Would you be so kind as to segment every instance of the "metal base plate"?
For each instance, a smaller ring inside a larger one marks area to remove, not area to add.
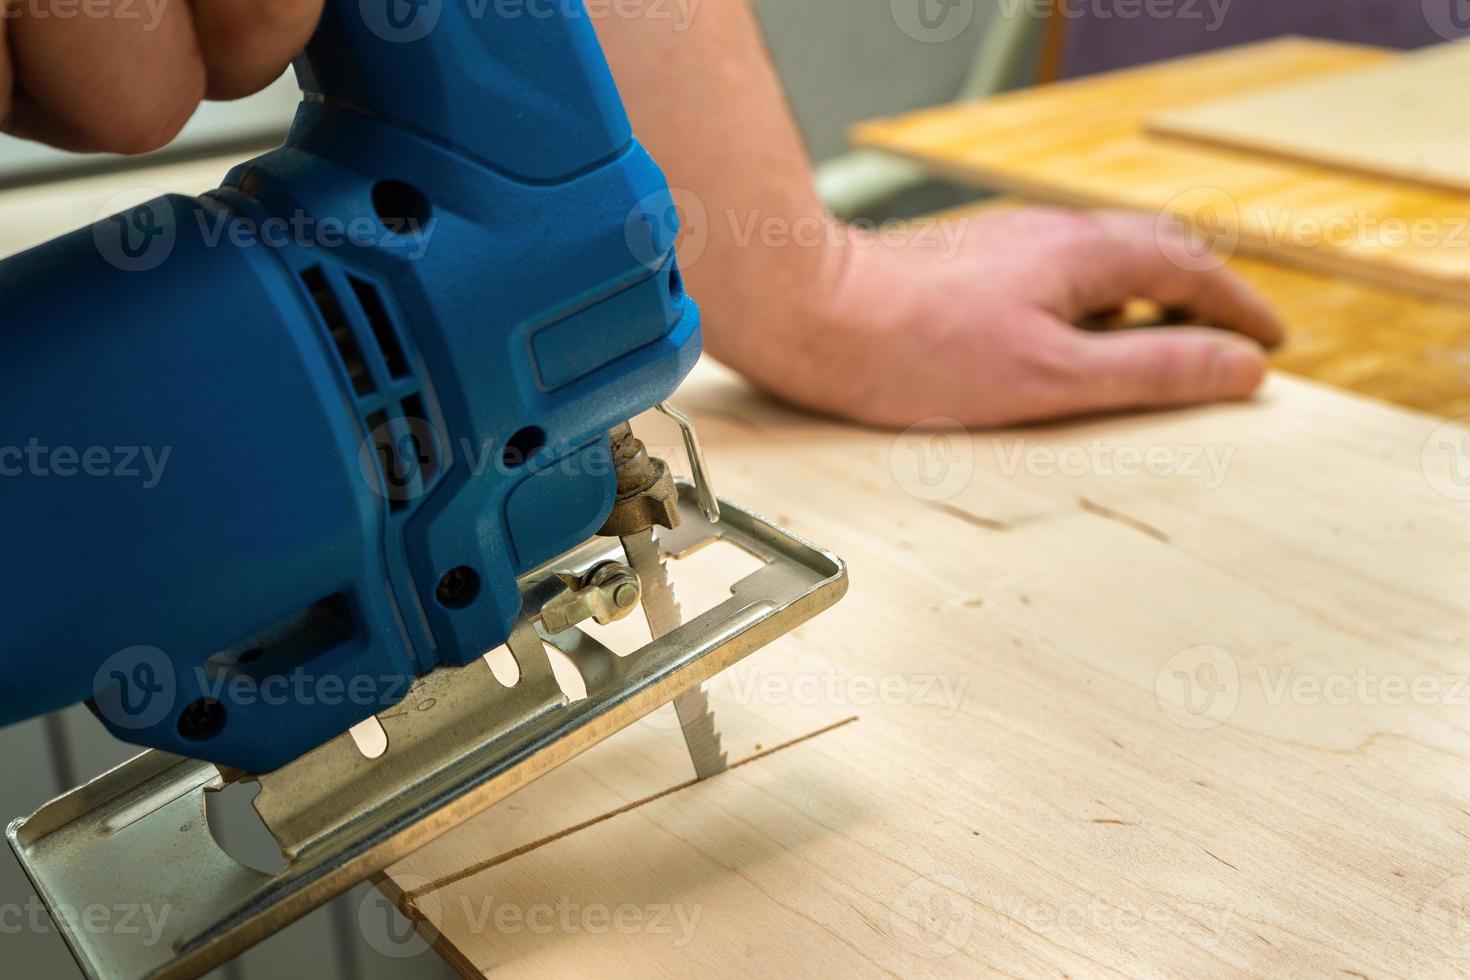
[[[290,923],[833,605],[846,592],[847,572],[840,559],[725,501],[719,525],[706,520],[690,487],[680,486],[680,528],[660,536],[661,551],[677,557],[722,538],[762,560],[765,565],[731,587],[731,598],[629,656],[619,657],[577,627],[549,637],[537,631],[540,608],[567,587],[558,572],[580,573],[619,556],[617,541],[599,538],[521,578],[525,608],[508,644],[521,673],[510,688],[499,683],[486,662],[435,671],[420,680],[401,704],[378,716],[389,742],[385,754],[368,760],[347,733],[275,772],[261,777],[255,806],[289,862],[274,876],[238,864],[216,844],[206,820],[206,793],[223,788],[226,778],[215,766],[151,750],[10,825],[7,837],[86,975],[94,980],[150,980],[197,977]],[[64,912],[99,905],[153,906],[155,921],[166,910],[162,936],[150,946],[139,933],[88,930]],[[585,678],[587,698],[569,703],[553,675],[543,639],[569,655]]]

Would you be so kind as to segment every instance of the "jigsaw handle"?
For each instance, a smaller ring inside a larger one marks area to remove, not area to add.
[[[320,27],[295,69],[306,100],[326,102],[388,121],[452,148],[521,180],[540,182],[561,179],[613,157],[631,142],[630,127],[582,0],[563,0],[551,11],[502,0],[328,0]]]

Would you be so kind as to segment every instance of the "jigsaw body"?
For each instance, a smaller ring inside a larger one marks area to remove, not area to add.
[[[10,260],[0,267],[0,308],[6,309],[0,407],[7,445],[145,447],[166,464],[155,486],[124,478],[0,480],[0,510],[13,516],[0,581],[11,605],[0,690],[0,722],[99,697],[102,719],[125,740],[258,773],[274,769],[402,698],[413,678],[441,665],[465,665],[507,639],[522,604],[515,577],[595,535],[615,500],[607,431],[669,397],[699,356],[698,310],[682,289],[673,252],[673,207],[660,172],[633,137],[586,15],[477,19],[459,2],[415,8],[390,0],[377,22],[353,2],[333,5],[299,72],[306,96],[286,145],[233,171],[221,189],[198,199],[166,196]],[[219,698],[220,686],[295,675],[309,697]],[[174,703],[157,718],[155,688]]]
[[[152,750],[10,824],[6,837],[88,978],[157,980],[198,976],[643,716],[673,702],[699,778],[726,765],[701,683],[835,603],[846,590],[846,569],[837,558],[713,494],[691,422],[665,402],[699,357],[699,318],[675,263],[676,213],[665,179],[634,137],[580,0],[541,12],[454,0],[331,0],[297,73],[305,96],[285,145],[233,170],[219,189],[196,198],[164,195],[0,264],[0,443],[50,453],[50,469],[0,477],[0,509],[10,520],[0,574],[10,613],[0,659],[0,725],[85,701],[117,737]],[[207,825],[208,796],[237,781],[259,784],[254,806],[286,862],[274,875],[247,868],[222,850]],[[664,561],[720,540],[760,559],[722,604],[684,621]],[[166,907],[167,933],[154,945],[65,918],[98,902]],[[633,433],[628,420],[656,406],[680,425],[694,483],[682,485]],[[652,640],[636,652],[617,655],[580,625],[623,618],[641,605]],[[97,458],[132,450],[159,464],[146,480],[95,470]],[[583,676],[585,697],[568,696],[551,669],[554,650]],[[502,683],[484,656],[504,643],[518,676]],[[348,730],[375,720],[382,739],[371,752]]]

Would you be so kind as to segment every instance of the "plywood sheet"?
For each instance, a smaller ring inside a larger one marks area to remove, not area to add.
[[[385,883],[464,975],[528,976],[1334,976],[1452,975],[1470,953],[1464,908],[1470,892],[1470,727],[1461,680],[1470,669],[1466,590],[1470,582],[1470,510],[1457,500],[1466,429],[1281,377],[1255,403],[993,434],[883,434],[803,416],[764,399],[733,378],[705,366],[680,396],[699,421],[722,492],[841,552],[852,563],[852,592],[842,605],[722,677],[712,688],[733,758],[752,761],[695,786],[671,719],[650,719],[398,865]]]
[[[1213,98],[1269,91],[1291,83],[1392,63],[1402,55],[1379,49],[1298,39],[1286,39],[860,124],[853,135],[862,146],[890,151],[954,179],[1039,200],[1066,204],[1131,208],[1190,222],[1207,233],[1218,247],[1385,286],[1470,302],[1470,195],[1293,161],[1256,152],[1236,151],[1146,133],[1147,119]]]
[[[1247,96],[1208,102],[1159,114],[1147,123],[1150,132],[1275,155],[1369,175],[1436,186],[1459,192],[1470,192],[1470,102],[1459,96],[1470,83],[1470,44],[1452,43],[1398,58],[1380,67],[1340,73]]]

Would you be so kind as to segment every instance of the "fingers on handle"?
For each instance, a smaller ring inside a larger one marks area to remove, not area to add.
[[[194,19],[200,49],[207,67],[209,99],[239,99],[261,90],[279,77],[310,40],[322,16],[323,0],[193,0]]]
[[[1279,344],[1284,338],[1283,326],[1268,304],[1236,274],[1224,267],[1223,261],[1204,261],[1180,223],[1131,212],[1097,212],[1092,217],[1098,232],[1082,246],[1086,254],[1077,260],[1086,264],[1091,272],[1078,278],[1078,288],[1072,300],[1076,308],[1058,312],[1070,319],[1118,306],[1137,296],[1152,300],[1169,309],[1184,310],[1208,326],[1235,331],[1269,347]]]
[[[77,151],[142,153],[169,143],[196,109],[205,91],[205,69],[194,36],[190,12],[183,0],[92,0],[78,16],[38,16],[23,7],[20,15],[7,21],[16,95],[5,128],[14,133]]]

